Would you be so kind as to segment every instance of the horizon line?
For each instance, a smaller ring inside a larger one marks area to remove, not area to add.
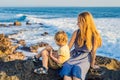
[[[1,7],[120,7],[120,6],[0,6]]]

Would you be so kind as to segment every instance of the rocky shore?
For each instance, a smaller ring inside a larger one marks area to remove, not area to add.
[[[5,62],[0,62],[0,80],[62,80],[62,78],[60,78],[57,72],[57,70],[55,70],[49,69],[48,75],[40,75],[33,73],[33,71],[35,68],[41,66],[38,64],[42,64],[40,63],[34,64],[36,63],[34,63],[30,60],[15,60],[11,61]],[[87,76],[86,80],[119,80],[120,78],[120,62],[116,61],[118,60],[108,58],[106,57],[97,56],[97,60],[100,60],[101,60],[101,61],[97,62],[100,67],[101,65],[100,69],[90,69],[87,75]],[[99,63],[104,60],[102,60],[100,59],[105,59],[105,62],[101,63]],[[112,69],[109,69],[109,67],[112,67]],[[107,62],[106,60],[107,58]]]
[[[5,35],[4,34],[0,34],[0,80],[62,80],[62,78],[60,78],[56,70],[49,69],[49,74],[47,75],[40,75],[33,73],[33,71],[35,68],[40,66],[41,62],[35,63],[34,63],[30,60],[24,60],[25,56],[24,53],[15,51],[18,49],[20,49],[32,52],[37,52],[37,49],[40,47],[46,46],[50,44],[42,42],[37,44],[36,44],[29,47],[25,46],[26,44],[24,40],[20,40],[18,41],[14,39],[9,38]],[[110,58],[101,56],[97,56],[96,61],[96,65],[99,65],[100,67],[100,69],[94,69],[90,68],[89,72],[88,72],[86,80],[120,80],[120,61],[119,61],[115,59]],[[14,23],[14,25],[18,25],[18,23]],[[45,32],[44,34],[46,35],[49,34]],[[15,43],[11,42],[14,40]],[[20,23],[19,25],[21,25]],[[21,46],[23,47],[20,47]]]

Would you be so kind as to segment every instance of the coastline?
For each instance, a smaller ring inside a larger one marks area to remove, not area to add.
[[[28,47],[26,44],[25,40],[17,40],[14,38],[10,38],[8,37],[9,35],[0,34],[0,76],[0,80],[32,80],[36,80],[40,79],[45,80],[52,80],[50,79],[57,80],[62,80],[58,75],[55,70],[50,69],[49,71],[49,75],[38,75],[33,73],[33,69],[40,66],[38,62],[37,64],[34,63],[30,60],[25,60],[26,55],[23,54],[25,53],[19,52],[16,50],[19,49],[27,51],[33,53],[37,53],[38,49],[46,46],[50,44],[43,42],[36,44],[34,44]],[[120,61],[119,61],[115,59],[110,58],[101,56],[97,56],[96,60],[96,64],[100,66],[100,69],[90,69],[88,73],[87,78],[86,80],[109,80],[107,79],[114,80],[119,80],[120,78]],[[21,23],[19,22],[14,22],[14,24],[10,24],[15,27],[20,27],[21,25]],[[45,36],[49,35],[49,33],[45,32],[40,35]],[[33,24],[27,23],[25,24],[27,25],[31,25]],[[43,24],[37,23],[38,24],[42,25]],[[8,27],[7,25],[6,27]],[[14,35],[13,33],[12,35]]]

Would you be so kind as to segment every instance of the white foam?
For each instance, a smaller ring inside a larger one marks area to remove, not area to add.
[[[54,35],[58,30],[62,30],[66,31],[69,37],[69,40],[74,30],[76,30],[78,28],[76,24],[76,18],[63,18],[47,19],[41,19],[33,17],[28,17],[30,18],[26,18],[28,19],[32,22],[33,20],[33,23],[42,23],[44,24],[42,28],[39,24],[37,24],[26,26],[24,22],[22,26],[23,27],[9,27],[11,28],[4,27],[0,27],[0,33],[10,34],[16,32],[18,33],[14,35],[9,36],[12,38],[19,39],[17,40],[23,39],[25,40],[28,46],[32,44],[35,44],[42,41],[45,42],[49,43],[51,45],[55,48],[57,49],[59,47],[55,44],[54,39]],[[102,37],[103,43],[102,47],[98,49],[97,53],[101,55],[104,55],[110,57],[115,58],[120,60],[120,31],[119,27],[120,29],[119,21],[120,23],[120,18],[98,18],[96,19],[95,20],[95,21],[97,28],[99,31]],[[48,32],[49,34],[46,36],[42,36],[40,35],[44,32]]]

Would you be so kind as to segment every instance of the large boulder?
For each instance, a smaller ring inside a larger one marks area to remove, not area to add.
[[[24,53],[18,52],[16,50],[18,47],[18,45],[12,45],[11,39],[7,37],[3,34],[0,34],[0,61],[10,61],[18,59],[23,60],[25,56],[22,54]]]
[[[119,77],[120,73],[120,61],[119,61],[115,59],[110,58],[101,56],[97,56],[96,60],[96,64],[100,66],[100,69],[92,69],[91,67],[87,75],[87,79],[85,80],[120,80],[120,75]]]
[[[34,66],[34,63],[32,61],[28,60],[23,61],[21,60],[17,60],[13,61],[5,62],[0,62],[0,80],[58,80],[62,79],[58,76],[57,71],[50,69],[49,70],[49,74],[47,75],[40,75],[33,73],[33,71],[37,66]],[[39,67],[39,64],[37,64],[38,65]]]
[[[49,69],[48,74],[49,75],[40,75],[33,73],[33,70],[38,67],[40,66],[41,62],[35,63],[34,63],[30,60],[13,60],[15,61],[4,62],[0,62],[0,80],[62,80],[62,78],[60,78],[57,72],[57,70]],[[105,57],[97,56],[96,60],[100,60],[99,61],[95,63],[102,67],[99,68],[101,69],[93,69],[91,68],[88,73],[87,76],[86,80],[119,80],[120,78],[120,67],[114,67],[115,66],[120,66],[120,62],[114,59],[109,58]],[[113,67],[115,68],[110,69],[105,65],[109,65],[109,63],[111,67]],[[114,60],[114,64],[111,65],[111,64]]]

